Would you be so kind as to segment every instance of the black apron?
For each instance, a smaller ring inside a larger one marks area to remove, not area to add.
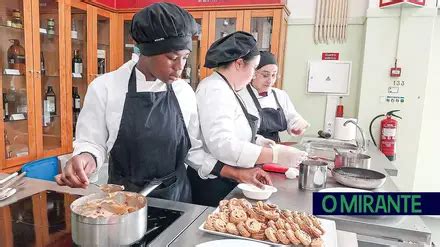
[[[109,183],[124,185],[127,191],[139,192],[145,186],[154,179],[163,181],[161,185],[148,196],[177,201],[191,202],[191,190],[184,162],[191,145],[179,104],[171,85],[167,83],[167,90],[163,92],[137,92],[136,85],[136,70],[134,66],[131,73],[118,135],[110,154],[109,161]]]
[[[287,123],[285,115],[274,90],[272,90],[278,109],[268,108],[261,108],[261,106],[253,91],[252,90],[250,85],[247,85],[247,89],[253,100],[258,111],[260,118],[260,125],[257,134],[261,135],[266,138],[270,139],[276,142],[280,142],[279,132],[287,130]]]
[[[188,166],[187,172],[189,179],[191,183],[193,203],[196,204],[217,207],[220,200],[224,199],[237,185],[237,182],[227,178],[219,177],[212,179],[204,179],[200,178],[196,170]],[[246,108],[237,94],[233,89],[226,78],[218,72],[217,73],[221,76],[233,92],[242,109],[251,129],[252,133],[251,142],[255,143],[258,118],[248,113]]]

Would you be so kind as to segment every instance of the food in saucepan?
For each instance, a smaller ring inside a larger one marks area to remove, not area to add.
[[[285,209],[281,210],[277,205],[258,201],[255,206],[245,199],[231,198],[233,199],[220,201],[219,206],[219,210],[209,215],[206,220],[203,226],[206,230],[216,231],[259,240],[268,240],[274,243],[288,244],[318,247],[325,246],[321,236],[326,233],[321,224],[320,220],[313,215]]]
[[[124,192],[114,192],[112,193],[108,193],[105,197],[88,201],[85,203],[74,208],[74,211],[82,216],[95,218],[100,217],[107,217],[124,215],[138,210],[145,205],[145,198],[136,193]]]

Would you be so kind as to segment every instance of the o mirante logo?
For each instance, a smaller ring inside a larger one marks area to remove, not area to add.
[[[435,206],[437,201],[440,199],[440,193],[424,192],[419,193],[411,192],[375,192],[345,193],[339,192],[331,193],[313,192],[313,214],[318,215],[440,215],[440,208]]]

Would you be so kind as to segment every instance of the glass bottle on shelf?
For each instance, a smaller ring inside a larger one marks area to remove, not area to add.
[[[79,115],[81,107],[80,99],[81,99],[79,94],[78,93],[78,89],[77,87],[73,87],[72,89],[73,93],[73,130],[73,136],[75,136],[76,129],[76,125]]]
[[[76,74],[82,74],[83,67],[82,60],[81,56],[79,54],[79,50],[75,49],[77,50],[74,50],[74,55],[72,61],[72,72]]]
[[[20,89],[17,91],[16,108],[16,112],[24,115],[27,114],[27,107],[26,94],[26,90],[24,89]]]
[[[76,112],[80,112],[81,106],[81,98],[79,94],[78,93],[78,89],[77,87],[73,87],[72,89],[73,93],[72,95],[73,99],[73,111]]]
[[[47,100],[47,105],[48,111],[51,116],[56,115],[56,96],[53,90],[52,86],[48,86],[48,88],[45,97],[46,102]]]
[[[20,74],[24,74],[25,72],[25,49],[20,45],[20,41],[17,39],[9,39],[12,44],[9,48],[7,52],[8,62],[8,68],[18,70]]]
[[[78,32],[77,32],[75,20],[72,20],[71,34],[71,38],[74,39],[78,39]]]
[[[8,120],[9,118],[9,103],[7,98],[6,93],[4,93],[2,94],[3,100],[3,113],[4,117],[3,118],[4,120]]]
[[[40,66],[41,74],[44,75],[46,74],[45,61],[44,56],[42,51],[41,50],[40,57]]]
[[[12,13],[11,27],[18,28],[23,28],[23,23],[22,21],[21,14],[20,10],[16,9],[15,8],[12,12]]]
[[[7,99],[8,103],[9,111],[8,109],[9,117],[16,111],[16,94],[17,94],[13,78],[12,78],[10,82],[10,86],[6,95],[6,99]]]
[[[47,20],[47,34],[50,35],[54,35],[55,33],[55,20],[52,18],[51,18]]]
[[[11,144],[8,138],[8,137],[6,129],[4,130],[5,146],[5,158],[7,159],[11,158],[12,154],[11,148]]]
[[[98,65],[98,74],[100,75],[105,74],[106,70],[105,66],[106,60],[105,62],[106,58],[105,50],[101,50],[99,48],[97,53]]]

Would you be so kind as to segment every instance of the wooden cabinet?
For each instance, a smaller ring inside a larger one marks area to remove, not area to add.
[[[65,131],[65,108],[66,98],[64,53],[65,49],[64,32],[64,0],[48,0],[42,1],[17,0],[13,1],[1,1],[0,6],[2,35],[0,47],[2,60],[1,74],[2,108],[2,117],[0,123],[0,129],[2,133],[0,139],[1,159],[1,169],[6,169],[42,157],[51,156],[62,152],[66,142],[62,137]],[[9,39],[13,41],[13,45],[9,44]]]
[[[117,14],[86,4],[79,0],[14,0],[0,2],[0,27],[2,34],[0,38],[0,89],[2,105],[0,127],[0,171],[18,170],[22,164],[38,159],[72,152],[72,145],[74,126],[79,111],[75,109],[75,96],[81,108],[88,84],[101,74],[113,70],[119,66],[115,44],[110,37],[117,35]]]
[[[99,76],[103,74],[111,71],[119,67],[117,56],[116,42],[109,37],[116,37],[115,32],[119,32],[117,26],[118,14],[86,4],[78,0],[72,0],[67,8],[70,16],[66,25],[66,64],[69,64],[66,68],[68,76],[66,98],[69,99],[66,105],[66,115],[67,129],[65,137],[67,141],[65,153],[74,151],[72,145],[75,135],[75,127],[78,116],[83,104],[88,85]],[[74,73],[75,65],[75,49],[82,60],[82,74]]]
[[[257,40],[259,49],[269,51],[275,54],[278,60],[280,74],[280,78],[274,86],[281,87],[284,62],[284,53],[288,12],[284,5],[267,5],[269,6],[221,7],[211,7],[207,9],[201,8],[188,8],[189,12],[193,15],[199,25],[201,34],[193,38],[193,50],[182,75],[195,90],[199,81],[212,73],[212,70],[208,69],[203,66],[208,48],[214,41],[231,33],[237,31],[245,31],[253,34]],[[123,48],[123,60],[119,62],[121,64],[130,60],[135,44],[131,37],[129,32],[131,24],[131,20],[134,12],[120,14],[120,24],[123,28],[120,33],[123,41],[119,46]]]
[[[94,1],[74,0],[12,0],[0,2],[0,84],[0,100],[2,104],[0,122],[0,171],[6,172],[19,169],[22,164],[41,158],[72,152],[72,143],[74,139],[74,127],[85,97],[88,85],[101,74],[115,70],[125,62],[131,59],[135,44],[130,35],[131,20],[137,9],[127,9],[120,11],[115,8],[104,7]],[[277,56],[281,78],[277,81],[276,86],[281,87],[284,63],[284,53],[288,11],[282,3],[263,5],[192,7],[187,8],[197,21],[200,33],[193,37],[193,47],[182,77],[195,89],[200,81],[213,72],[203,66],[208,48],[216,40],[232,32],[242,30],[252,33],[257,40],[259,49],[271,51]]]

